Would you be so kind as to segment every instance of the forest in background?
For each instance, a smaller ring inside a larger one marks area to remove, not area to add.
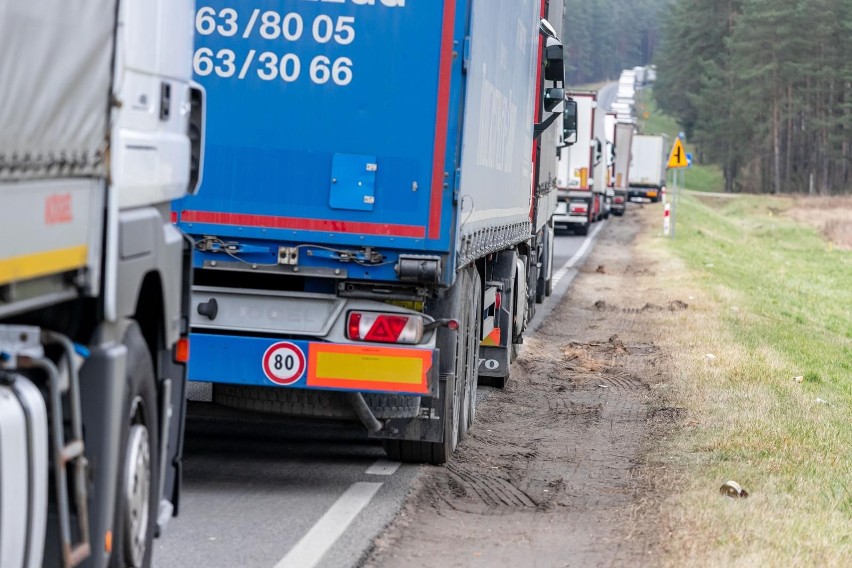
[[[568,84],[573,85],[593,83],[609,79],[617,79],[623,69],[651,63],[660,35],[658,24],[661,9],[672,0],[564,0],[563,42],[565,46],[569,64],[566,74]]]
[[[679,120],[690,142],[696,145],[700,162],[720,164],[725,175],[725,191],[835,194],[852,192],[852,0],[676,0],[662,19],[661,40],[655,59],[659,71],[654,91],[659,108]]]

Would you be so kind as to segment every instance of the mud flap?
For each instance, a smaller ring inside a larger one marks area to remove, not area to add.
[[[489,281],[499,281],[502,285],[503,300],[496,321],[496,326],[501,330],[498,345],[490,345],[480,344],[480,358],[478,366],[478,376],[483,377],[504,377],[508,375],[511,354],[510,343],[513,339],[514,329],[514,314],[518,311],[515,306],[515,273],[518,259],[523,259],[514,251],[504,251],[500,254]],[[516,298],[525,302],[527,298]],[[486,286],[491,284],[486,282]]]
[[[480,377],[502,377],[508,374],[510,362],[510,351],[507,346],[501,346],[497,347],[492,347],[480,346],[480,354],[479,369],[478,373]]]
[[[158,382],[162,424],[161,457],[161,517],[158,521],[158,529],[162,530],[172,515],[176,516],[178,512],[180,488],[182,473],[182,462],[185,418],[186,414],[186,365],[175,363],[171,350],[162,349],[159,353],[158,371],[160,375]],[[170,507],[174,508],[170,511],[165,511]]]
[[[86,454],[91,466],[92,486],[90,490],[89,517],[91,533],[91,545],[92,555],[89,560],[91,566],[106,566],[109,561],[108,547],[105,541],[106,532],[113,529],[114,512],[117,488],[118,469],[120,462],[120,438],[123,402],[126,394],[126,381],[116,377],[126,377],[127,348],[118,342],[92,348],[91,353],[80,371],[81,404],[87,427],[85,433]]]
[[[440,351],[436,348],[433,353],[433,362],[429,379],[430,389],[432,396],[421,396],[419,415],[414,418],[391,419],[383,421],[383,428],[377,432],[368,434],[370,438],[422,441],[440,443],[443,439],[444,418],[443,401],[446,395],[447,374],[438,374],[440,355]]]

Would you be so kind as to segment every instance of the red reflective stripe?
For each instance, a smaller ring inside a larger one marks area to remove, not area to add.
[[[544,36],[539,33],[538,52],[536,74],[536,87],[535,122],[539,122],[543,120],[542,105],[543,100],[542,85],[542,76],[544,41]],[[535,213],[536,201],[536,188],[538,179],[534,178],[531,184],[531,195],[530,218],[532,222]],[[531,160],[533,169],[533,173],[537,171],[537,144],[535,139],[533,139]],[[540,19],[546,18],[546,0],[541,0],[540,13],[539,15]]]
[[[451,79],[451,71],[453,59],[453,42],[455,10],[455,0],[446,0],[444,4],[441,44],[435,138],[433,150],[433,165],[429,212],[428,239],[440,239],[445,164],[448,126],[449,104],[449,95]]]
[[[183,210],[180,215],[181,221],[185,223],[197,223],[282,229],[361,234],[382,235],[401,237],[421,238],[425,237],[425,228],[417,226],[319,219],[314,219],[261,215]]]

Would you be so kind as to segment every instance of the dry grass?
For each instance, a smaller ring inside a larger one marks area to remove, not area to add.
[[[847,566],[852,555],[852,398],[843,360],[852,344],[842,331],[852,332],[850,313],[848,267],[828,283],[839,288],[827,317],[839,317],[838,334],[795,314],[796,306],[767,308],[775,293],[767,287],[775,275],[757,283],[744,281],[774,271],[748,255],[761,250],[757,240],[743,246],[743,240],[771,238],[784,227],[764,226],[779,208],[788,210],[781,199],[753,207],[749,202],[728,212],[730,226],[693,200],[686,199],[678,221],[691,229],[678,232],[681,242],[674,244],[658,236],[656,211],[644,210],[648,228],[637,244],[644,254],[656,258],[658,274],[654,284],[662,296],[684,298],[689,304],[689,311],[655,313],[660,345],[672,355],[668,380],[655,386],[654,392],[670,406],[687,409],[685,417],[650,454],[648,467],[674,489],[661,504],[666,566]],[[736,500],[719,495],[719,487],[729,479],[739,482],[751,496]],[[723,261],[725,255],[746,264],[741,285],[724,270],[740,265]],[[803,210],[822,215],[839,209],[836,202],[819,205],[810,200]],[[819,355],[823,340],[825,362],[816,370],[802,367]],[[775,320],[779,309],[790,309],[796,324]],[[787,340],[787,327],[800,324],[794,331],[813,340]],[[799,286],[793,268],[782,285]],[[707,250],[720,252],[705,263],[700,258]],[[840,258],[845,268],[852,265],[848,254]],[[702,240],[712,240],[712,245],[702,249]],[[792,380],[795,375],[805,375],[802,383]],[[825,252],[815,245],[814,255]],[[797,256],[789,256],[795,269]]]
[[[803,223],[815,228],[830,242],[836,247],[847,250],[852,250],[852,196],[848,197],[796,197],[791,199],[791,203],[785,214],[798,222]]]

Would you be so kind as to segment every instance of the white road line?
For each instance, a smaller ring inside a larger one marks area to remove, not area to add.
[[[392,461],[383,458],[379,459],[366,470],[366,474],[373,475],[393,475],[401,465],[401,462],[396,461]]]
[[[383,483],[365,482],[356,482],[341,496],[289,552],[276,564],[274,568],[310,568],[315,566],[343,533],[359,513],[371,500]]]
[[[575,254],[553,275],[553,286],[557,285],[562,278],[567,274],[568,270],[574,267],[575,263],[579,261],[588,250],[597,234],[607,222],[605,221],[597,225],[595,229],[585,238],[582,244]]]

